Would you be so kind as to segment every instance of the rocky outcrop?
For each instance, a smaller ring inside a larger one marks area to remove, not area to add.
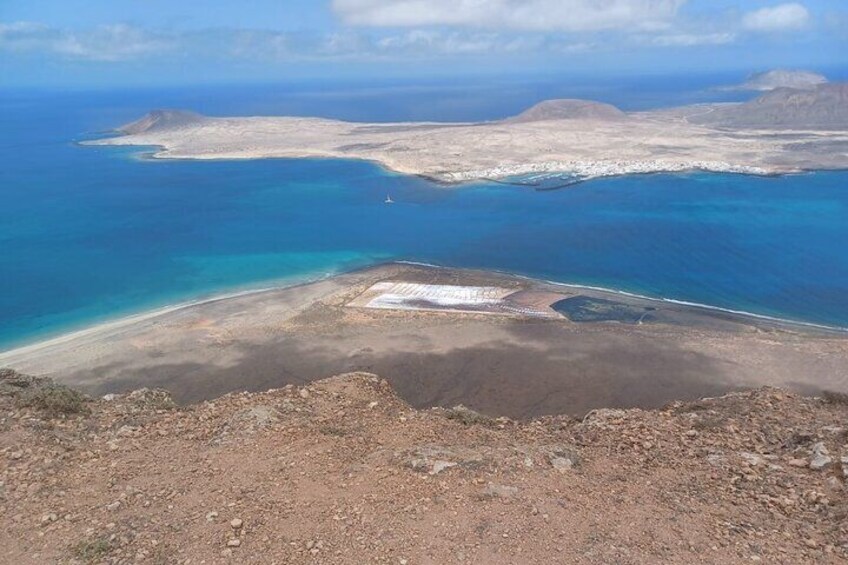
[[[415,410],[398,398],[386,381],[362,372],[260,393],[237,393],[192,406],[176,407],[163,391],[148,390],[87,401],[87,412],[53,413],[19,400],[20,390],[58,385],[9,373],[0,375],[9,385],[0,396],[0,539],[7,562],[174,563],[550,563],[595,562],[662,563],[724,562],[836,563],[848,558],[848,477],[848,405],[766,389],[668,406],[661,410],[597,410],[581,419],[549,417],[524,422],[476,414],[469,408]]]
[[[743,83],[729,90],[771,91],[780,88],[807,89],[811,89],[828,82],[827,78],[821,74],[809,71],[777,69],[753,74]]]
[[[197,124],[201,122],[205,119],[202,115],[192,112],[183,110],[161,109],[151,111],[141,118],[130,123],[117,128],[117,131],[126,134],[138,134],[150,132],[157,132],[180,128],[189,125]]]
[[[717,106],[712,111],[700,113],[691,117],[690,121],[707,125],[738,129],[742,128],[775,129],[848,129],[848,83],[829,83],[806,89],[779,88],[766,93],[749,102],[736,105]]]
[[[586,120],[619,121],[627,119],[627,114],[612,105],[595,101],[575,99],[554,99],[540,102],[516,116],[503,121],[510,123],[519,123],[555,120],[572,120],[581,119]]]

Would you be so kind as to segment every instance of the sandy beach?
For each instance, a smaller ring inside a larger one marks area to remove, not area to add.
[[[386,377],[405,400],[418,407],[463,404],[490,414],[523,418],[558,413],[580,415],[596,407],[659,407],[672,400],[696,398],[764,385],[779,386],[811,394],[826,390],[847,391],[848,345],[847,334],[597,290],[546,283],[503,274],[404,264],[388,264],[293,287],[248,292],[140,315],[0,354],[0,365],[37,375],[47,375],[96,395],[148,387],[165,387],[182,403],[214,398],[232,390],[258,391],[303,383],[348,371],[371,371]],[[433,304],[431,298],[411,299],[397,308],[385,300],[368,307],[381,290],[399,284],[437,294],[470,287],[496,289],[483,306]]]

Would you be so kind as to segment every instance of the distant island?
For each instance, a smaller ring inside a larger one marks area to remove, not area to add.
[[[235,159],[323,157],[371,160],[397,172],[420,175],[449,183],[541,173],[562,173],[581,179],[623,174],[696,170],[752,174],[775,174],[848,167],[848,83],[822,83],[803,88],[775,88],[748,102],[735,104],[710,104],[628,113],[608,104],[582,100],[547,100],[513,117],[498,121],[474,123],[356,123],[320,118],[286,117],[241,117],[215,118],[178,110],[158,110],[117,129],[120,136],[88,142],[93,145],[140,145],[161,147],[153,157],[181,159]]]
[[[809,71],[776,69],[752,74],[748,78],[744,83],[730,87],[724,87],[725,90],[769,91],[780,88],[811,89],[828,82],[827,78],[821,74]]]

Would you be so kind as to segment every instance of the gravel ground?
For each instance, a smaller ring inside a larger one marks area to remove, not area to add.
[[[814,563],[843,562],[848,556],[848,408],[845,397],[807,398],[770,388],[648,410],[595,410],[582,419],[552,416],[524,422],[490,418],[464,408],[415,410],[400,399],[387,382],[371,374],[357,373],[261,393],[238,393],[180,408],[164,392],[143,390],[86,402],[64,388],[6,371],[0,380],[0,561],[7,563],[428,563]]]

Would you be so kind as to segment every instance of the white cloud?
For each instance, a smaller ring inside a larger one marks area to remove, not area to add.
[[[153,35],[148,32],[122,24],[97,27],[94,31],[86,33],[73,33],[65,34],[60,40],[55,43],[55,50],[59,53],[67,56],[91,60],[106,61],[122,61],[139,58],[152,54],[169,50],[174,44],[173,40]]]
[[[667,27],[686,0],[425,0],[333,0],[333,9],[347,24],[381,27],[459,26],[497,29],[583,31],[594,31],[612,29],[639,30],[659,29]]]
[[[807,25],[810,19],[809,11],[800,3],[785,3],[776,6],[759,9],[745,14],[742,20],[742,24],[745,29],[753,31],[770,32],[801,29]]]
[[[136,28],[121,24],[101,26],[92,30],[79,32],[55,29],[42,24],[30,22],[16,22],[12,23],[0,23],[0,49],[18,52],[42,52],[55,54],[68,58],[101,61],[125,61],[168,50],[174,46],[174,40]]]
[[[708,33],[704,34],[688,33],[683,33],[660,35],[650,38],[649,43],[656,46],[663,47],[686,47],[704,45],[723,45],[731,43],[735,41],[736,37],[735,33],[723,32],[721,33]]]
[[[522,45],[520,39],[515,39],[508,42],[502,41],[498,34],[478,34],[446,33],[430,30],[413,30],[403,34],[384,37],[376,42],[376,47],[381,51],[396,54],[401,51],[407,54],[467,54],[486,53],[503,50],[511,51]]]

